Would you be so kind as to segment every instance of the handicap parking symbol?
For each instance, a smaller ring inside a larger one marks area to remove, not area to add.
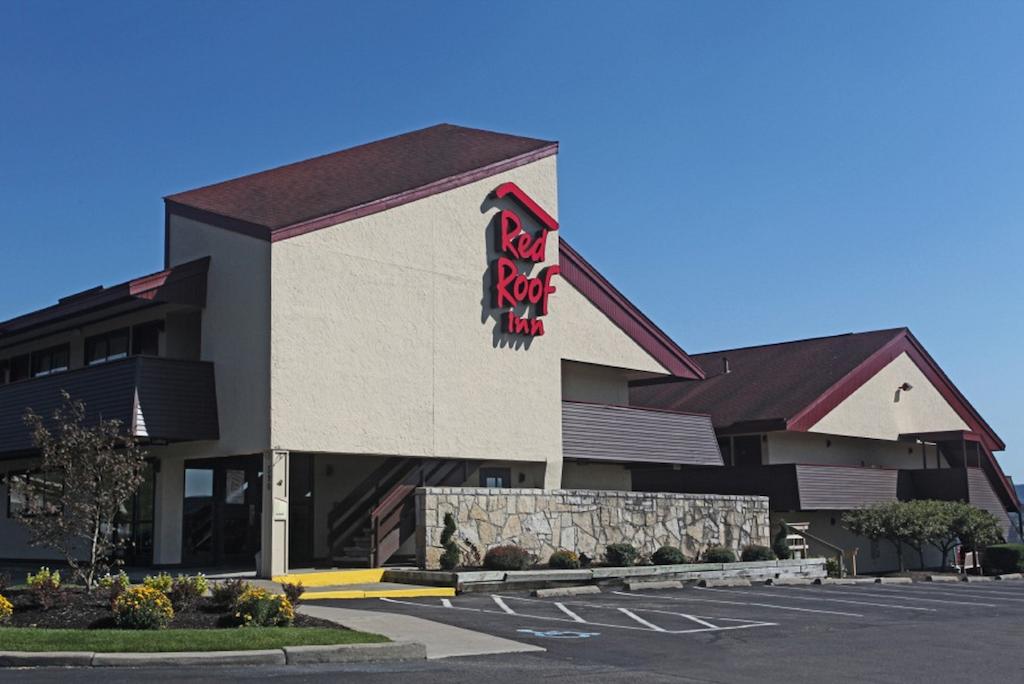
[[[530,634],[530,635],[541,638],[560,639],[585,639],[600,635],[600,633],[592,632],[586,632],[570,630],[565,631],[555,630],[536,630],[523,628],[516,630],[520,633]]]

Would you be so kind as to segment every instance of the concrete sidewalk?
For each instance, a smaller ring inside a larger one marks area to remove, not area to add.
[[[384,635],[393,640],[401,642],[413,641],[426,645],[427,659],[527,652],[541,652],[546,650],[540,647],[407,615],[304,604],[297,611],[310,616],[333,621],[351,629]]]

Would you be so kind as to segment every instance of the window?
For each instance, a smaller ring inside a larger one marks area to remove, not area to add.
[[[27,354],[11,358],[8,365],[8,382],[15,382],[27,379],[31,377],[30,368],[30,356]]]
[[[85,342],[85,361],[87,365],[94,365],[128,357],[129,333],[128,328],[123,328],[87,338]]]
[[[146,323],[134,326],[132,330],[132,355],[155,356],[159,356],[159,337],[163,327],[163,321],[152,321]]]
[[[34,352],[31,354],[31,373],[32,377],[42,377],[69,370],[69,345],[65,344]]]
[[[481,468],[479,472],[480,476],[480,486],[490,488],[507,488],[511,487],[511,470],[508,468]]]
[[[13,473],[8,475],[6,480],[7,490],[7,516],[11,518],[44,510],[47,503],[60,501],[60,491],[58,483],[49,481],[45,473],[35,473]],[[33,499],[28,499],[29,493],[22,489],[28,480],[41,485],[42,494],[38,491],[32,493]]]

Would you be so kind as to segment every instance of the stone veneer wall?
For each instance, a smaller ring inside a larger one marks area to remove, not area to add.
[[[456,538],[465,546],[467,542],[477,548],[481,555],[490,547],[508,543],[520,545],[536,555],[542,564],[557,548],[581,552],[600,562],[608,543],[630,542],[646,555],[666,544],[680,547],[688,558],[694,558],[710,545],[721,544],[738,552],[746,544],[771,544],[768,497],[583,490],[456,488],[418,488],[416,495],[417,545],[418,561],[421,568],[437,569],[441,553],[440,540],[445,513],[452,513],[458,527]]]

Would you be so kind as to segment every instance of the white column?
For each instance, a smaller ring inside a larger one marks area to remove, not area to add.
[[[184,470],[184,460],[180,458],[161,457],[158,463],[159,467],[155,482],[154,513],[154,539],[153,560],[154,564],[165,564],[172,565],[180,563],[182,558],[182,530]]]
[[[268,578],[286,573],[288,569],[288,496],[289,452],[284,450],[272,450],[263,453],[263,473],[264,481],[260,565],[257,572],[261,578]]]
[[[544,489],[562,489],[562,477],[563,461],[561,456],[548,459],[545,466],[544,481]]]

